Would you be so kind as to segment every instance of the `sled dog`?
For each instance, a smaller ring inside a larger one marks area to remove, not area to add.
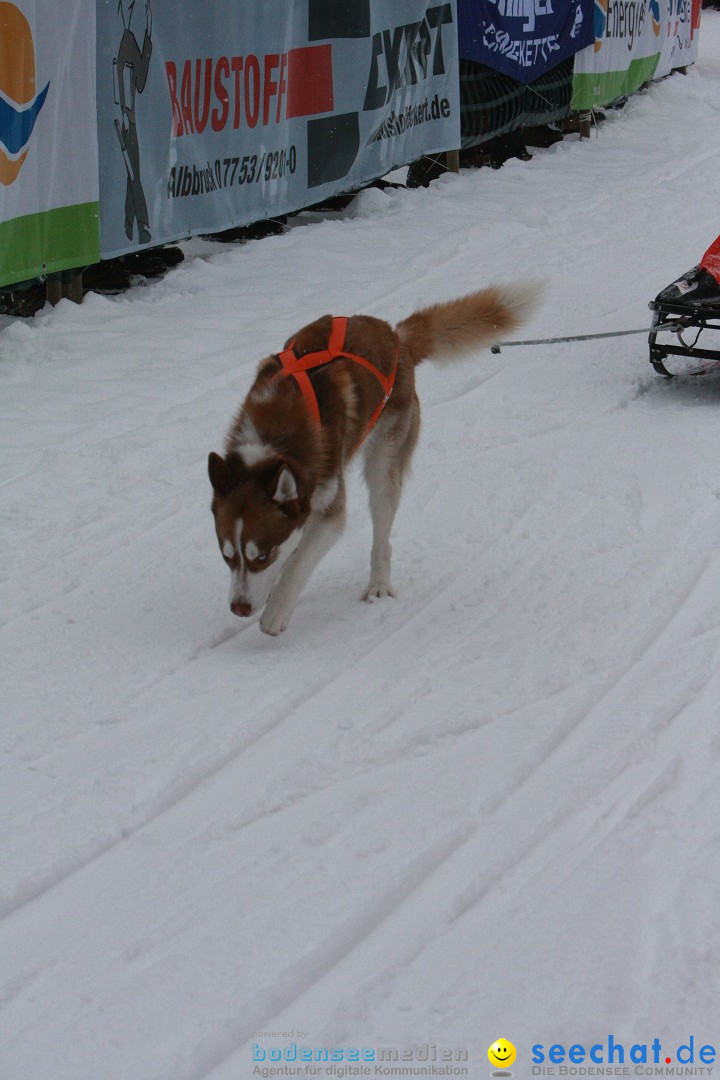
[[[424,360],[449,360],[496,341],[517,327],[535,305],[539,287],[534,283],[492,287],[417,311],[393,327],[369,315],[335,318],[327,315],[301,329],[280,353],[262,360],[254,382],[227,435],[224,457],[211,451],[207,467],[213,490],[212,507],[220,550],[231,574],[230,607],[235,616],[249,616],[261,610],[260,627],[266,634],[277,635],[286,629],[299,597],[316,565],[339,537],[345,524],[344,467],[362,445],[373,532],[369,581],[363,597],[367,600],[396,595],[391,582],[391,531],[405,474],[419,434],[420,412],[415,386],[415,367]]]

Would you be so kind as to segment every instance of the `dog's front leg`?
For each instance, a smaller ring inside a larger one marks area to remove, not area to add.
[[[343,532],[345,521],[344,499],[341,506],[331,512],[310,515],[306,523],[301,540],[296,550],[288,560],[271,592],[260,620],[261,631],[273,636],[278,635],[286,629],[300,595],[315,568]]]

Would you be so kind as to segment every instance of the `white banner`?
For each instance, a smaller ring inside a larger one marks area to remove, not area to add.
[[[606,105],[637,90],[646,82],[670,73],[673,68],[691,63],[696,58],[700,7],[700,0],[595,0],[595,43],[576,55],[573,82],[572,108],[580,110]]]
[[[74,0],[73,5],[52,0],[0,1],[0,284],[12,283],[97,260],[99,253],[98,195],[98,158],[95,91],[95,0]]]
[[[296,210],[357,186],[425,153],[459,147],[460,127],[456,0],[288,0],[211,0],[182,6],[182,18],[175,0],[122,1],[98,7],[98,134],[100,147],[101,247],[105,257],[201,232],[213,232]]]
[[[98,160],[95,121],[95,0],[76,0],[71,4],[50,0],[16,0],[0,3],[0,101],[0,221],[20,216],[98,200]]]
[[[665,13],[666,23],[661,54],[655,74],[656,78],[664,77],[676,69],[690,65],[697,60],[701,2],[698,0],[665,0]]]

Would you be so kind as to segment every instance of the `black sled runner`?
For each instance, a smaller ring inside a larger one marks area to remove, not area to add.
[[[700,347],[698,343],[703,331],[720,331],[720,236],[705,254],[699,264],[678,278],[659,293],[648,306],[654,313],[652,327],[673,323],[672,329],[652,330],[649,336],[650,362],[657,373],[667,377],[684,374],[698,375],[720,370],[720,338],[714,348]],[[674,335],[675,340],[668,339],[667,335]]]

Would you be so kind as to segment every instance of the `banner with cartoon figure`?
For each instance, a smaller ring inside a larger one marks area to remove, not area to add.
[[[295,210],[361,184],[422,155],[460,146],[460,122],[456,0],[296,0],[257,0],[241,4],[228,0],[181,5],[169,0],[116,0],[98,6],[97,122],[100,153],[101,249],[105,257],[192,234],[213,232]]]
[[[570,56],[594,42],[593,0],[458,0],[459,40],[461,58],[481,63],[526,84],[536,80]]]
[[[576,56],[573,86],[572,108],[580,110],[606,105],[640,88],[645,82],[669,73],[675,67],[693,62],[697,54],[697,28],[699,24],[699,0],[594,0],[595,43]]]
[[[93,0],[76,0],[71,6],[52,0],[1,0],[0,5],[0,286],[97,261],[99,254],[97,136],[95,122],[95,5]]]

